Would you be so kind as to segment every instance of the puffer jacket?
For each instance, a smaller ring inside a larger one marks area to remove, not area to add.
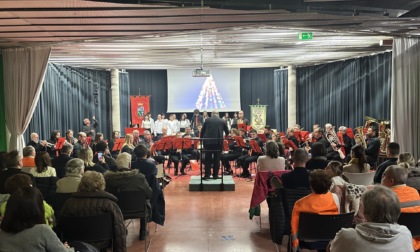
[[[124,224],[124,220],[120,209],[116,203],[118,198],[107,192],[103,191],[99,191],[97,192],[78,192],[74,193],[70,199],[66,201],[61,211],[61,215],[78,216],[88,216],[101,214],[106,213],[112,213],[114,230],[113,231],[113,251],[118,252],[127,252],[126,243],[126,229]],[[97,246],[101,244],[101,242],[90,242],[93,246]]]
[[[106,182],[106,191],[114,194],[120,191],[137,191],[144,190],[146,193],[148,199],[150,199],[152,194],[152,190],[149,185],[145,178],[145,176],[136,169],[132,170],[127,168],[125,169],[120,169],[115,172],[111,171],[107,171],[104,175]]]

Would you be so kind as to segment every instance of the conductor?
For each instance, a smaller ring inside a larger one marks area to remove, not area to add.
[[[214,139],[204,140],[205,157],[204,161],[205,167],[205,172],[204,179],[209,179],[211,172],[211,167],[213,164],[213,179],[219,179],[218,174],[220,166],[220,157],[223,146],[223,131],[227,135],[229,134],[229,130],[225,121],[219,117],[219,114],[217,110],[214,110],[210,118],[206,119],[202,128],[200,138],[212,138]]]

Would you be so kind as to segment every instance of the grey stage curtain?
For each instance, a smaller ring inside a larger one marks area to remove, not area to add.
[[[151,112],[153,119],[156,119],[157,114],[162,113],[166,114],[167,108],[167,70],[128,70],[129,76],[130,87],[130,91],[129,95],[150,95],[150,106]]]
[[[39,99],[46,71],[47,65],[51,50],[51,47],[37,47],[33,48],[20,48],[6,49],[2,52],[3,56],[4,76],[5,117],[7,126],[11,135],[8,150],[19,150],[20,153],[25,145],[23,135],[27,129],[34,112],[37,103]]]
[[[312,125],[315,123],[322,125],[329,122],[338,127],[342,125],[347,126],[352,128],[363,125],[364,120],[364,116],[369,116],[379,119],[390,119],[391,83],[391,78],[392,56],[390,52],[377,55],[327,64],[316,66],[297,68],[297,122],[306,129],[312,129]]]
[[[240,69],[240,92],[241,106],[243,111],[246,118],[250,119],[250,109],[249,105],[257,104],[257,99],[260,98],[260,105],[268,105],[267,110],[267,124],[274,128],[274,125],[276,125],[275,117],[280,115],[276,111],[274,99],[275,95],[274,88],[274,72],[275,68],[257,68],[253,69]]]
[[[129,95],[130,89],[129,76],[128,72],[120,72],[119,75],[120,99],[120,128],[123,133],[125,128],[125,127],[129,126],[130,122],[130,93]]]
[[[288,69],[276,69],[274,72],[274,99],[275,123],[274,125],[277,130],[285,132],[287,128],[288,124],[288,112],[287,110],[288,98],[287,94],[288,90]]]
[[[413,38],[395,38],[393,46],[392,90],[391,107],[391,134],[394,141],[399,143],[402,152],[409,152],[413,154],[417,161],[420,157],[420,136],[419,132],[420,126],[420,103],[419,99],[420,95],[420,78],[419,74],[420,70],[420,40]]]
[[[82,127],[84,118],[91,118],[95,115],[99,122],[99,126],[96,132],[103,132],[106,139],[110,136],[111,122],[111,116],[109,112],[111,109],[111,102],[110,73],[106,71],[83,69],[53,64],[49,63],[39,101],[25,136],[26,141],[29,141],[31,132],[37,132],[42,140],[48,139],[53,130],[60,130],[63,136],[66,130],[71,129],[75,132],[75,138]]]

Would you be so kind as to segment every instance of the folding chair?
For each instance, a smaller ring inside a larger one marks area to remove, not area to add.
[[[299,248],[305,248],[311,250],[317,250],[326,249],[330,241],[334,239],[337,232],[341,230],[341,228],[348,228],[352,227],[353,220],[354,216],[354,212],[349,212],[351,213],[326,215],[310,213],[301,213],[299,219],[299,225],[298,232],[297,236],[299,240]]]

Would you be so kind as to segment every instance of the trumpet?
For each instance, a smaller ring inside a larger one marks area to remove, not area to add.
[[[363,133],[363,129],[362,127],[358,127],[356,128],[355,128],[357,132],[358,133],[354,135],[354,139],[356,143],[357,144],[363,146],[365,149],[367,146],[364,134]]]

